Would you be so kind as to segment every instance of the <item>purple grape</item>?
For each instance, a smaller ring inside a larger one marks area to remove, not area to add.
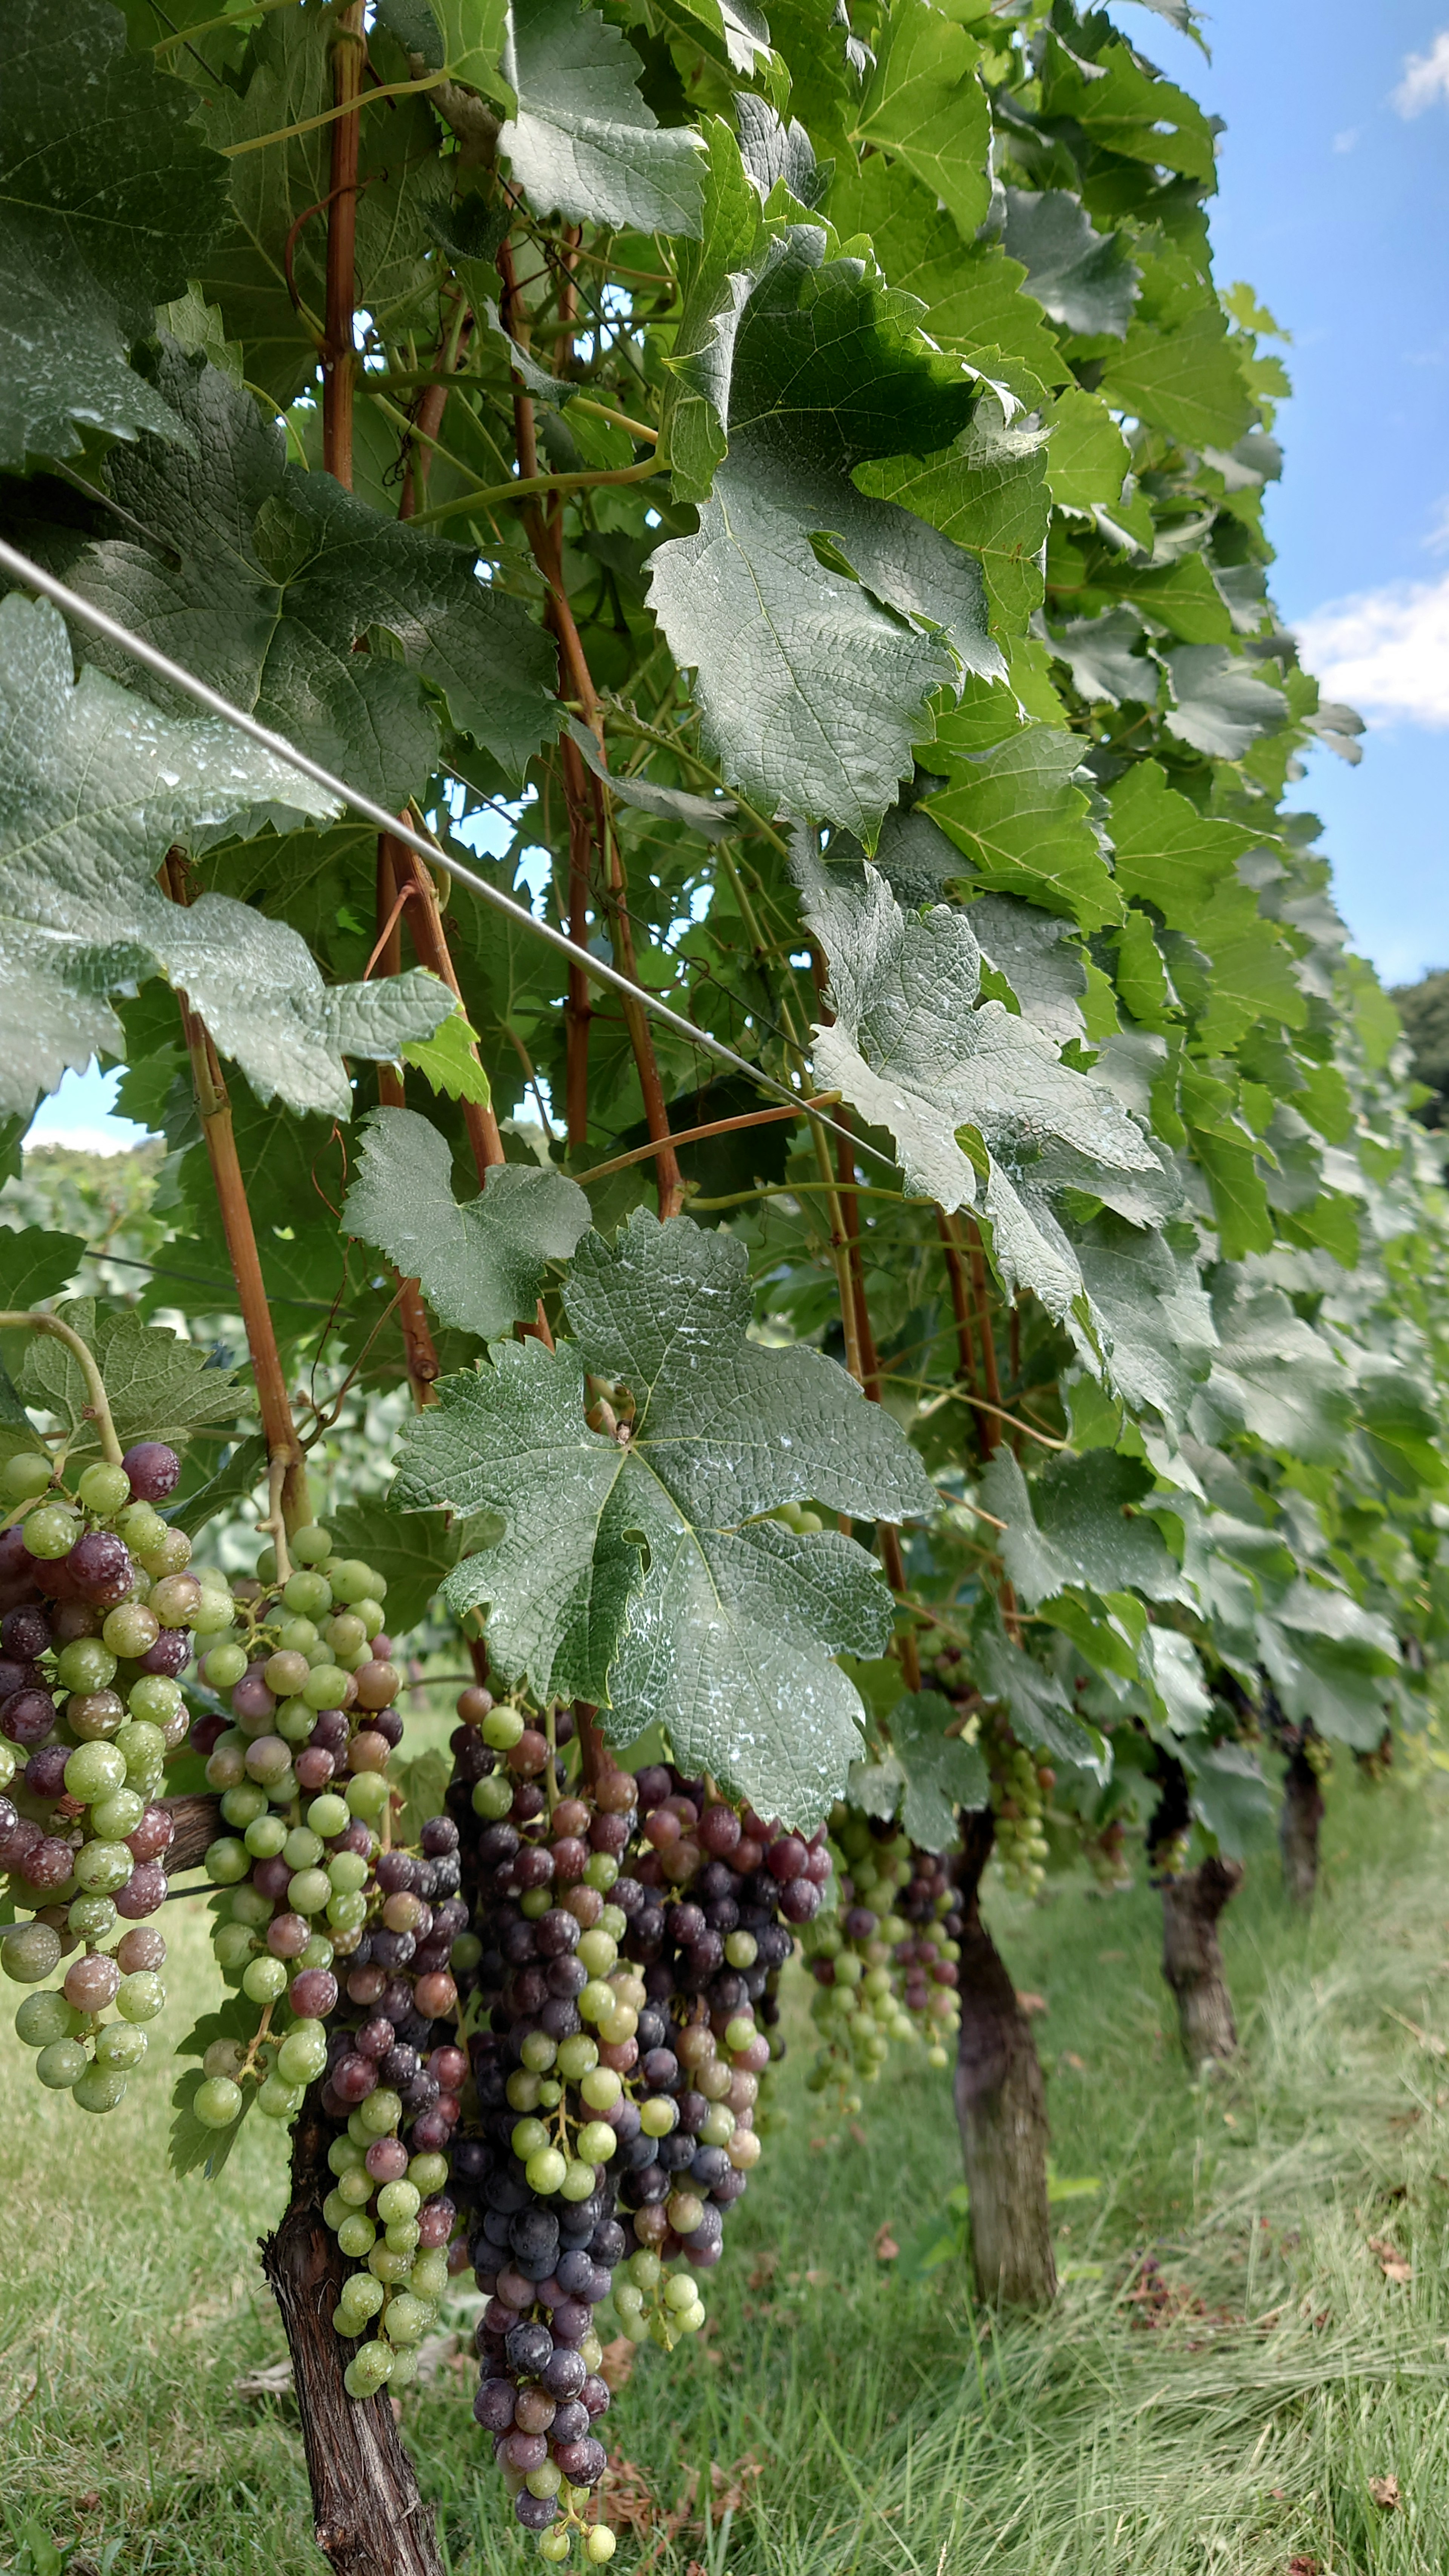
[[[140,1660],[141,1671],[177,1678],[191,1659],[194,1641],[187,1629],[163,1629],[155,1643]]]
[[[125,1886],[114,1896],[117,1913],[127,1920],[139,1921],[156,1912],[165,1899],[168,1891],[168,1884],[164,1868],[159,1860],[149,1860],[138,1864]]]
[[[81,1597],[96,1606],[113,1606],[125,1596],[136,1580],[136,1567],[125,1544],[115,1533],[97,1529],[83,1533],[73,1544],[64,1563]]]
[[[484,2378],[473,2400],[474,2417],[484,2429],[494,2432],[506,2432],[513,2426],[515,2411],[515,2392],[512,2382],[503,2378]]]
[[[180,1475],[181,1461],[173,1449],[160,1441],[143,1441],[129,1449],[120,1462],[129,1479],[133,1499],[154,1503],[164,1500],[174,1491]]]
[[[25,1766],[24,1777],[27,1788],[39,1799],[52,1800],[59,1798],[64,1791],[64,1772],[70,1749],[64,1745],[46,1745],[31,1754]]]
[[[250,1669],[236,1683],[231,1693],[231,1710],[239,1720],[264,1720],[275,1712],[276,1699],[262,1677],[261,1668]],[[162,1638],[157,1641],[158,1646],[162,1644],[166,1636],[177,1632],[163,1632]],[[163,1666],[150,1666],[148,1657],[148,1668],[162,1670]],[[317,1741],[315,1730],[312,1741]]]
[[[68,1842],[56,1837],[43,1837],[27,1853],[21,1865],[21,1873],[30,1886],[40,1890],[59,1887],[70,1877],[74,1855]]]
[[[0,1731],[13,1743],[26,1749],[40,1745],[51,1731],[55,1721],[55,1706],[48,1692],[37,1688],[28,1688],[12,1694],[0,1708]]]
[[[28,1604],[10,1610],[0,1622],[0,1643],[7,1657],[22,1663],[31,1663],[47,1650],[51,1642],[50,1623],[38,1605]]]
[[[431,1857],[456,1852],[459,1846],[459,1832],[456,1823],[449,1817],[439,1816],[424,1821],[421,1833],[421,1849]]]
[[[558,2511],[558,2499],[556,2495],[538,2497],[525,2487],[516,2497],[514,2507],[516,2517],[526,2530],[537,2531],[547,2529],[556,2518]],[[509,2440],[518,2440],[518,2436],[509,2436]]]
[[[303,2018],[323,2020],[335,2009],[338,1999],[338,1984],[329,1970],[316,1968],[304,1970],[294,1979],[289,1991],[289,2002],[294,2013]]]

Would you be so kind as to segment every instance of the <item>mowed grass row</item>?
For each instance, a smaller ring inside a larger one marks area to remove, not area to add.
[[[801,2082],[810,2050],[801,2007],[780,2090],[785,2117],[707,2287],[711,2326],[670,2360],[644,2350],[606,2422],[631,2515],[615,2565],[677,2576],[960,2576],[986,2563],[1010,2576],[1304,2576],[1449,2567],[1449,2302],[1443,2284],[1449,2162],[1449,1790],[1437,1777],[1368,1790],[1341,1766],[1329,1794],[1326,1888],[1310,1924],[1290,1917],[1266,1854],[1224,1924],[1245,2049],[1233,2073],[1193,2089],[1178,2059],[1158,1968],[1159,1906],[1147,1886],[1105,1901],[1074,1882],[1034,1909],[993,1892],[990,1912],[1020,1988],[1038,1995],[1058,2173],[1101,2185],[1059,2205],[1063,2297],[1050,2319],[1015,2323],[972,2309],[958,2265],[909,2282],[894,2259],[960,2176],[948,2091],[918,2062],[871,2093],[857,2124],[826,2113]],[[282,2204],[285,2143],[254,2119],[218,2182],[173,2182],[164,2162],[172,2070],[162,2036],[120,2111],[96,2121],[40,2090],[11,2031],[12,1989],[0,2037],[0,2563],[43,2576],[74,2559],[106,2576],[319,2576],[293,2402],[237,2390],[285,2351],[255,2260],[255,2238]],[[442,2365],[406,2402],[404,2428],[457,2576],[515,2576],[541,2562],[512,2522],[471,2412],[472,2368]],[[168,1907],[172,2036],[210,1992],[202,1907]]]

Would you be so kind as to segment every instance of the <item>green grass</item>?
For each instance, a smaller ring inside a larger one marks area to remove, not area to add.
[[[959,2176],[948,2097],[922,2067],[868,2095],[860,2142],[802,2092],[798,2049],[782,2084],[789,2118],[730,2228],[706,2336],[668,2361],[646,2349],[608,2419],[609,2435],[674,2515],[614,2562],[674,2575],[767,2576],[1025,2576],[1286,2576],[1295,2556],[1334,2576],[1408,2576],[1449,2567],[1449,2299],[1442,2284],[1449,2199],[1449,2068],[1395,2018],[1449,2032],[1449,1793],[1433,1778],[1369,1793],[1351,1778],[1330,1786],[1327,1887],[1311,1924],[1291,1920],[1266,1857],[1225,1919],[1227,1962],[1246,2044],[1233,2073],[1193,2089],[1177,2059],[1157,1965],[1159,1912],[1148,1888],[1104,1902],[1074,1883],[1038,1909],[993,1896],[992,1917],[1020,1987],[1038,1991],[1058,2172],[1101,2179],[1099,2194],[1061,2203],[1060,2260],[1076,2270],[1049,2320],[1016,2324],[972,2310],[956,2267],[911,2284],[874,2250],[882,2223],[902,2245]],[[254,2264],[254,2240],[280,2203],[284,2143],[253,2121],[219,2182],[173,2184],[164,2163],[170,2069],[158,2050],[117,2115],[91,2122],[38,2088],[7,2028],[0,2036],[0,2180],[5,2221],[0,2313],[0,2565],[55,2576],[56,2559],[24,2552],[24,2522],[108,2576],[319,2576],[292,2402],[239,2397],[237,2378],[282,2356],[282,2337]],[[455,2576],[516,2576],[540,2563],[509,2521],[469,2409],[471,2375],[447,2369],[408,2399],[405,2425]],[[173,1906],[173,2032],[206,1982],[200,1909]],[[705,2530],[683,2505],[688,2478],[715,2462],[727,2510]],[[1389,2283],[1369,2238],[1401,2250],[1414,2278]],[[1166,2304],[1131,2298],[1154,2261]],[[1370,2480],[1398,2478],[1398,2509],[1373,2502]]]

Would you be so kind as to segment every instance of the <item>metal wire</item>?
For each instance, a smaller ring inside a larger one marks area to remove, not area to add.
[[[379,831],[402,841],[432,867],[444,866],[452,881],[554,950],[567,964],[635,1003],[687,1041],[776,1098],[803,1109],[800,1094],[743,1057],[513,899],[478,876],[394,814],[267,727],[5,541],[0,541],[0,567],[19,583],[46,596],[68,616],[120,646],[134,660],[257,743],[272,756],[307,777]],[[818,1121],[846,1140],[852,1150],[895,1172],[892,1160],[837,1121],[815,1111]]]

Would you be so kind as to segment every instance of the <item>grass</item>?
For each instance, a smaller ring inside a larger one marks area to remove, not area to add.
[[[663,2517],[623,2542],[615,2567],[667,2576],[957,2576],[988,2562],[999,2576],[1412,2576],[1449,2567],[1449,2313],[1443,2246],[1449,2210],[1449,2065],[1404,2025],[1449,2030],[1449,1793],[1437,1780],[1370,1791],[1343,1777],[1330,1786],[1327,1887],[1310,1924],[1290,1919],[1266,1856],[1225,1918],[1225,1946],[1245,2047],[1232,2074],[1192,2088],[1174,2052],[1157,1965],[1159,1911],[1147,1887],[1104,1902],[1074,1883],[1036,1909],[993,1898],[992,1916],[1020,1987],[1038,1992],[1058,2172],[1100,2179],[1098,2193],[1059,2204],[1063,2297],[1048,2320],[1012,2322],[972,2309],[957,2266],[912,2283],[875,2249],[882,2224],[903,2247],[960,2175],[947,2096],[922,2067],[870,2095],[856,2136],[802,2091],[799,2049],[784,2073],[787,2121],[730,2229],[706,2335],[668,2361],[647,2350],[616,2400],[607,2429],[659,2498]],[[253,2121],[219,2182],[174,2184],[164,2168],[170,2070],[158,2048],[119,2113],[94,2123],[37,2088],[8,2029],[0,2034],[0,2169],[5,2251],[0,2293],[0,2560],[25,2576],[83,2576],[319,2576],[292,2401],[240,2396],[237,2379],[282,2356],[282,2337],[254,2264],[254,2238],[280,2203],[283,2143]],[[408,2399],[405,2426],[454,2576],[516,2576],[540,2563],[501,2510],[498,2483],[470,2417],[471,2374],[446,2368]],[[206,1986],[200,1909],[173,1907],[172,2031]],[[1396,2282],[1370,2239],[1413,2270]],[[1393,2477],[1400,2502],[1375,2502],[1372,2483]]]

